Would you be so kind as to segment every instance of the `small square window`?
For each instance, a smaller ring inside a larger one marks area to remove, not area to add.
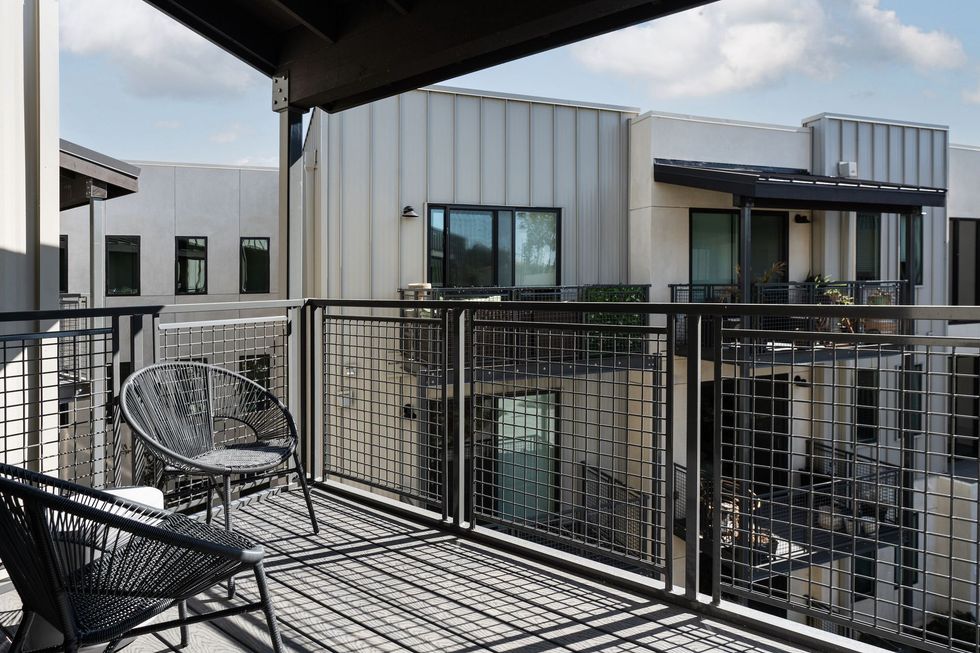
[[[207,237],[176,237],[176,246],[175,294],[180,295],[207,294]]]

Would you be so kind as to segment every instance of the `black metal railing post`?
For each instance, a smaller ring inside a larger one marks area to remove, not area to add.
[[[441,509],[443,521],[448,521],[450,514],[451,507],[450,492],[450,446],[449,441],[452,431],[449,418],[451,414],[449,400],[449,385],[450,373],[453,369],[450,361],[451,343],[455,330],[454,310],[440,311],[440,354],[441,371],[440,378],[441,402],[440,406],[441,416],[441,467],[440,471],[441,481]]]
[[[700,574],[700,549],[699,545],[700,523],[700,431],[701,409],[701,348],[702,318],[700,314],[688,314],[686,319],[688,332],[686,423],[686,449],[688,474],[686,481],[686,512],[685,563],[685,597],[692,602],[696,601],[699,590]]]
[[[447,479],[447,491],[451,491],[455,501],[455,509],[453,513],[453,524],[460,528],[466,519],[465,505],[467,494],[465,468],[466,420],[465,400],[466,388],[466,349],[468,345],[466,335],[466,321],[469,317],[469,310],[455,311],[452,330],[455,346],[453,354],[453,400],[455,405],[454,436],[454,450],[455,456],[451,482]]]
[[[665,517],[663,530],[665,547],[664,583],[669,592],[673,590],[673,546],[676,499],[675,473],[673,449],[674,435],[674,394],[676,338],[676,321],[674,316],[668,315],[666,321],[666,367],[664,397],[665,415],[665,422],[664,485],[663,508]]]
[[[722,407],[723,349],[723,318],[719,316],[712,316],[710,325],[714,340],[717,344],[713,353],[713,407],[714,411],[711,460],[712,516],[711,530],[712,536],[712,552],[711,589],[712,603],[719,604],[721,597],[721,586],[722,558],[721,554],[722,480],[723,457],[722,452],[722,430],[723,422],[721,414]]]

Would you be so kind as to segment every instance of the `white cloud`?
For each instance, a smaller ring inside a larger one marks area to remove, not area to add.
[[[980,84],[978,84],[977,87],[972,90],[967,90],[963,91],[963,98],[967,103],[980,105]]]
[[[940,31],[927,31],[902,23],[894,12],[879,9],[878,0],[859,0],[855,3],[842,0],[726,0],[587,41],[573,47],[573,53],[587,68],[600,73],[609,73],[648,82],[656,95],[670,97],[705,96],[774,85],[794,74],[817,79],[831,79],[844,67],[865,63],[891,63],[910,65],[920,71],[957,67],[967,61],[961,42]]]
[[[60,38],[62,50],[73,54],[103,56],[118,68],[126,89],[135,95],[145,97],[210,98],[238,94],[262,81],[261,75],[203,38],[145,3],[132,0],[60,0]]]

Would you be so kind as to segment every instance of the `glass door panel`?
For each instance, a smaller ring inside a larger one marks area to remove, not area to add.
[[[738,259],[737,215],[729,212],[691,212],[691,284],[731,284],[735,282],[735,269]]]
[[[445,245],[447,252],[447,275],[453,285],[463,287],[486,287],[495,285],[494,262],[494,220],[493,211],[452,209],[449,215],[448,241]]]
[[[498,485],[497,512],[504,520],[533,521],[543,516],[553,514],[555,506],[556,437],[557,405],[556,396],[550,393],[520,397],[502,397],[498,399],[497,422],[497,464],[496,468]]]

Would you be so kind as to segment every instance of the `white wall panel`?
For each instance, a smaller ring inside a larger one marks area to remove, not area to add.
[[[371,210],[370,215],[371,237],[369,254],[371,262],[371,297],[384,296],[391,288],[399,285],[399,232],[402,221],[398,195],[399,190],[398,173],[398,149],[394,146],[398,141],[399,110],[397,97],[382,100],[371,105],[372,118],[371,149]],[[379,256],[377,252],[387,252],[386,256]]]
[[[458,96],[455,102],[455,125],[454,160],[455,164],[454,177],[455,187],[454,202],[466,204],[479,204],[481,200],[481,175],[480,171],[481,159],[480,145],[481,141],[481,103],[479,98],[468,96]]]
[[[562,207],[562,284],[574,284],[583,283],[579,267],[580,259],[578,252],[580,221],[578,211],[577,178],[578,180],[576,112],[574,108],[559,106],[555,108],[554,149],[555,153],[554,172],[555,186],[554,190],[556,206]]]
[[[440,93],[428,93],[428,117],[427,124],[413,125],[404,125],[408,129],[424,129],[428,137],[427,159],[428,173],[428,202],[455,202],[453,194],[454,186],[454,123],[455,117],[454,96]],[[341,164],[346,168],[347,160],[345,156]]]
[[[579,283],[587,284],[598,283],[599,273],[600,214],[598,112],[594,110],[578,110],[576,118],[577,201],[578,225],[578,267]]]
[[[506,185],[506,201],[507,205],[524,206],[530,205],[530,106],[528,102],[514,101],[508,101],[506,108],[506,167],[505,171]]]
[[[345,112],[342,118],[342,136],[341,151],[345,164],[341,170],[341,182],[343,189],[340,216],[344,240],[341,255],[341,281],[343,296],[355,298],[365,298],[370,296],[371,286],[371,204],[370,189],[372,172],[370,155],[371,129],[371,106],[367,105]]]
[[[531,106],[531,117],[530,132],[531,136],[530,159],[530,184],[531,190],[530,205],[546,207],[554,205],[554,106],[537,104]]]

